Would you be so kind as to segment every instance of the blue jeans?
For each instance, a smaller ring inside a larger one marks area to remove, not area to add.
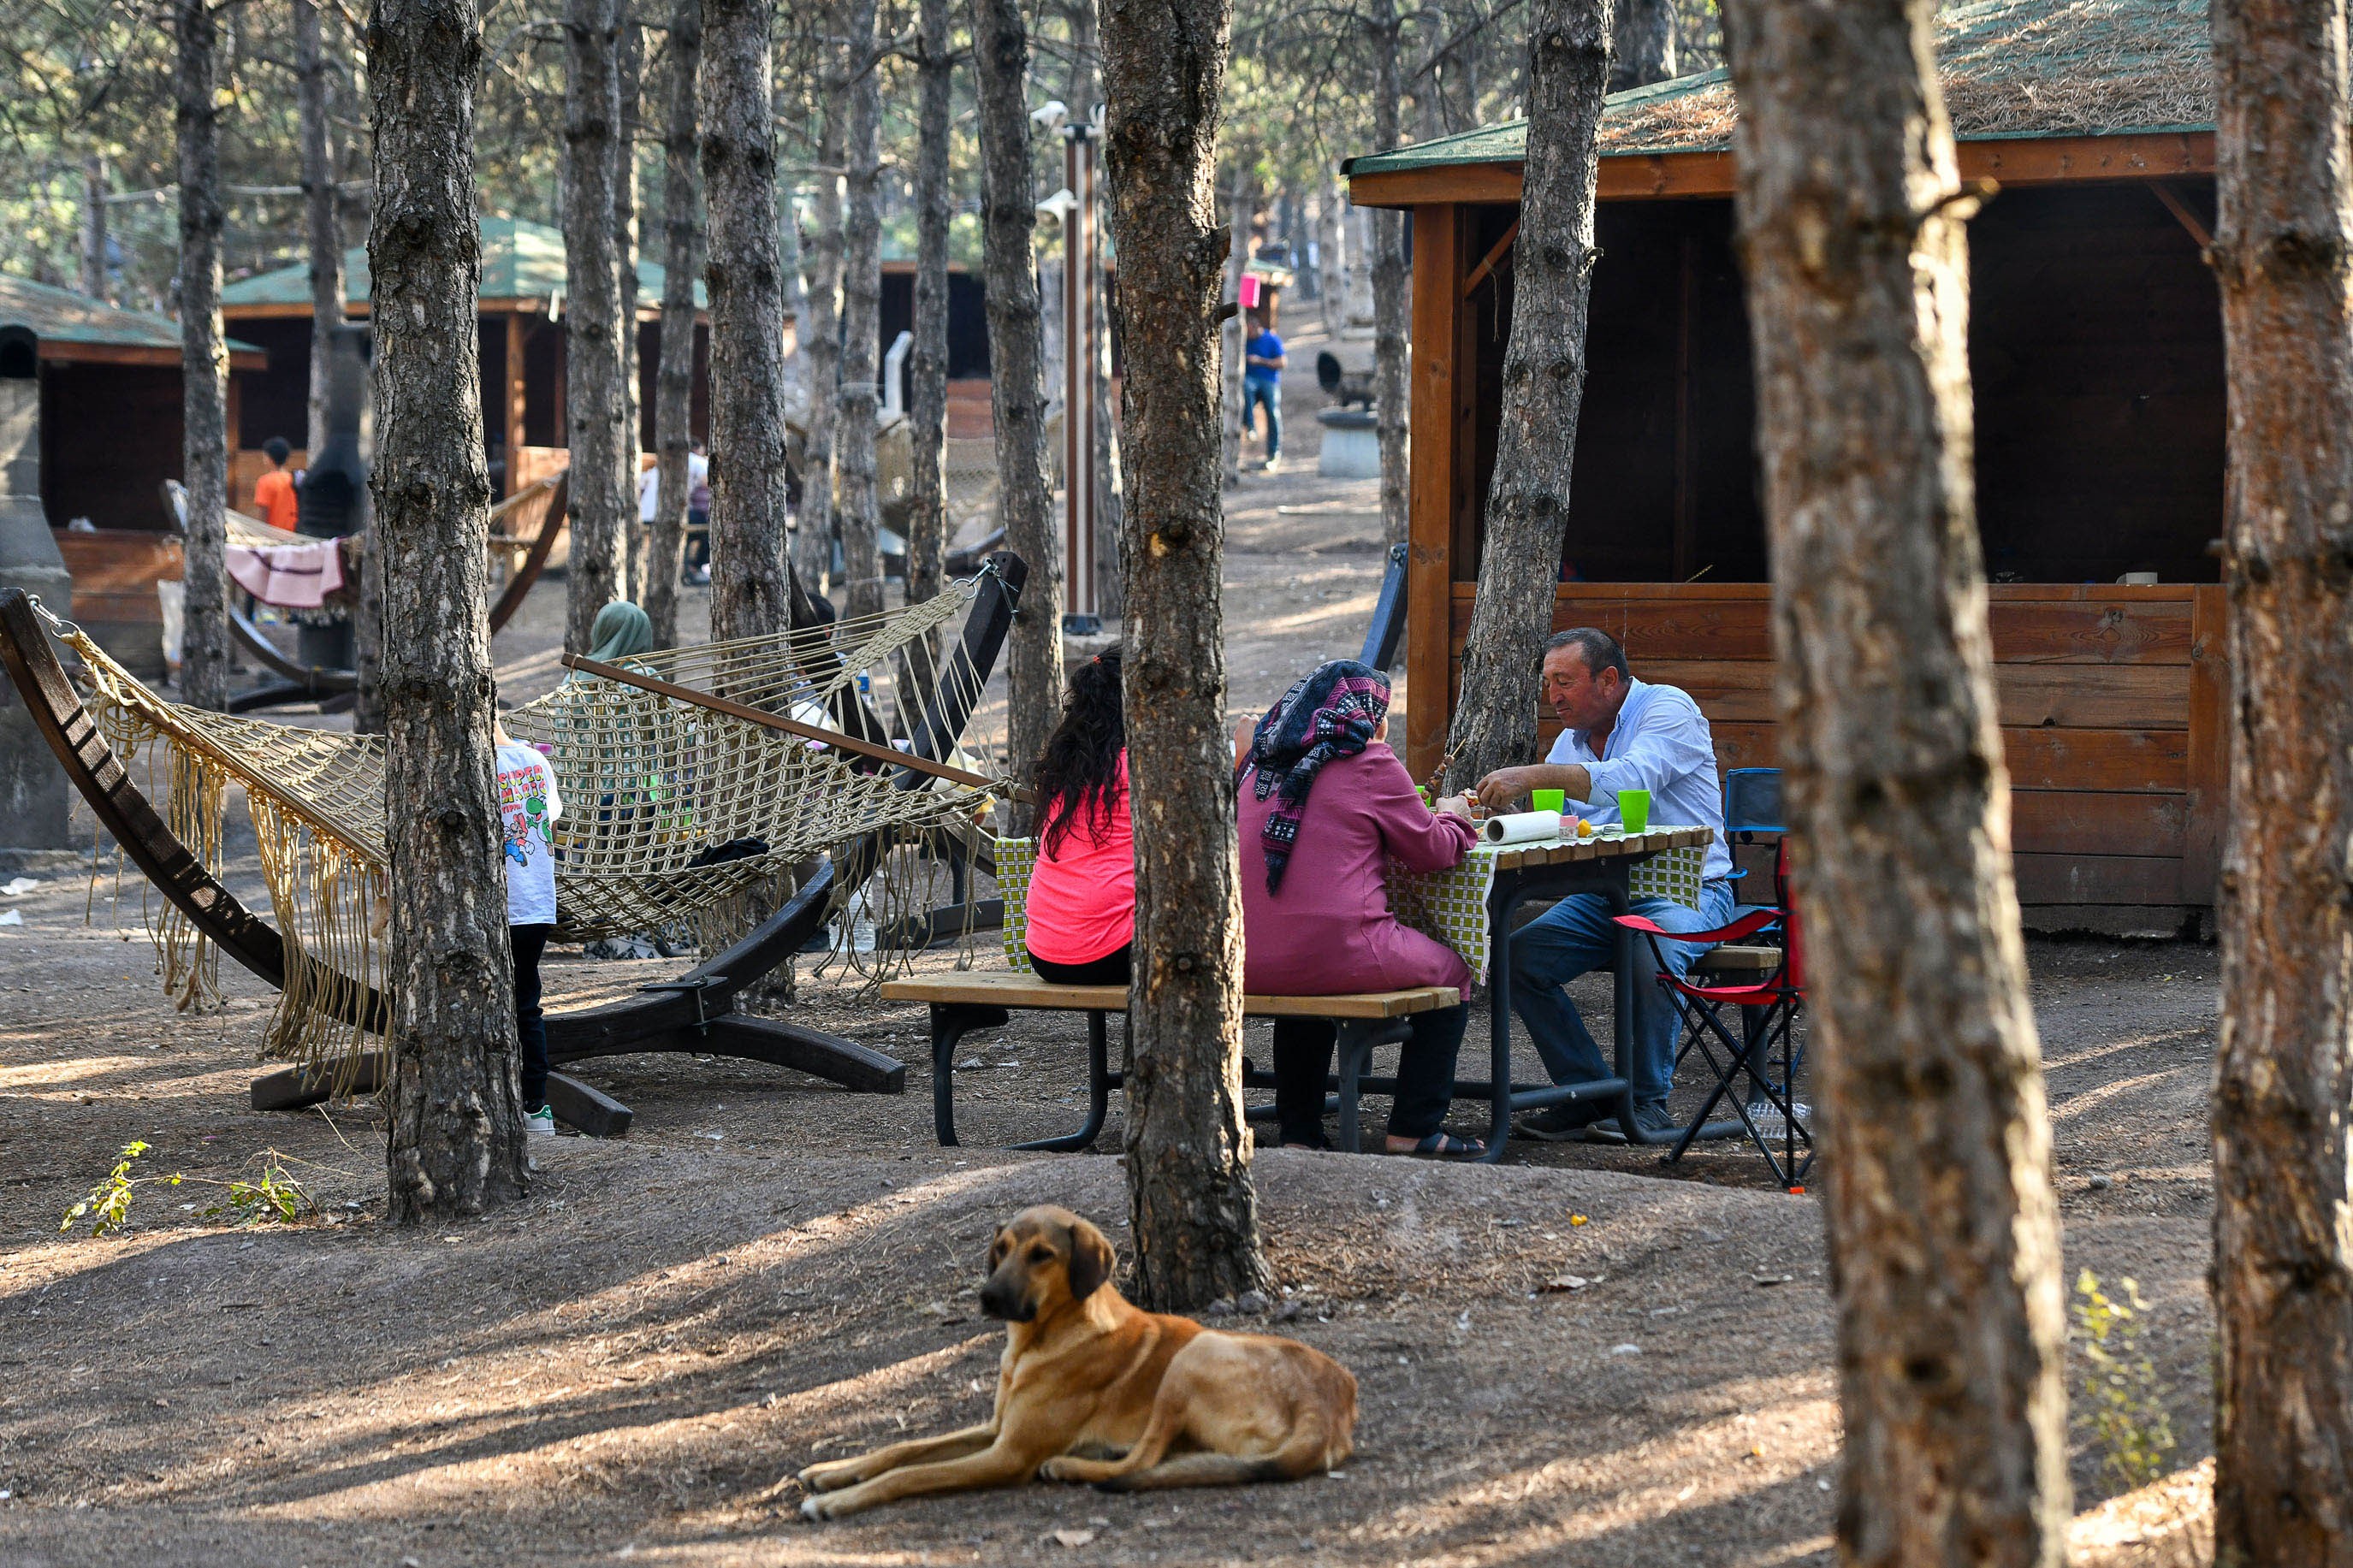
[[[1268,457],[1279,456],[1282,435],[1279,383],[1246,379],[1242,424],[1245,433],[1254,435],[1256,428],[1254,410],[1262,404],[1266,411]]]
[[[1555,1083],[1566,1085],[1614,1076],[1612,1055],[1597,1045],[1566,991],[1567,983],[1582,974],[1614,968],[1618,933],[1607,900],[1597,893],[1569,897],[1514,933],[1511,942],[1511,1000]],[[1658,982],[1659,964],[1649,940],[1634,940],[1632,1089],[1637,1102],[1664,1102],[1672,1085],[1678,1014]],[[1735,900],[1728,879],[1705,882],[1698,910],[1662,898],[1636,899],[1631,911],[1674,931],[1705,931],[1731,921]],[[1681,978],[1710,944],[1660,941],[1668,968]]]

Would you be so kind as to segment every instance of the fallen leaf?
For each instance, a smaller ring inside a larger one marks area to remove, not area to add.
[[[1562,1292],[1580,1290],[1592,1282],[1585,1277],[1573,1274],[1563,1274],[1546,1282],[1542,1289],[1548,1292]]]
[[[1066,1548],[1077,1548],[1088,1545],[1095,1540],[1097,1532],[1092,1529],[1066,1529],[1050,1531],[1048,1539]]]
[[[1569,1217],[1569,1224],[1573,1226],[1581,1226],[1590,1223],[1588,1215],[1573,1213]]]

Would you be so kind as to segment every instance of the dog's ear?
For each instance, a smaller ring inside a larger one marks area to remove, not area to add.
[[[1115,1263],[1113,1248],[1103,1234],[1092,1224],[1082,1218],[1070,1227],[1071,1256],[1068,1267],[1069,1286],[1073,1300],[1083,1300],[1109,1279]]]

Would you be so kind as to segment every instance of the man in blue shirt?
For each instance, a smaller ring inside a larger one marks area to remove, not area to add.
[[[1653,825],[1711,826],[1715,836],[1706,853],[1698,910],[1661,898],[1637,899],[1632,910],[1673,931],[1706,931],[1729,922],[1734,906],[1720,784],[1710,728],[1694,700],[1682,689],[1635,680],[1618,640],[1597,629],[1577,627],[1551,637],[1543,662],[1543,690],[1564,726],[1545,763],[1499,770],[1480,782],[1479,795],[1491,810],[1519,807],[1533,789],[1562,789],[1580,815],[1600,826],[1619,821],[1618,791],[1647,789]],[[1567,993],[1566,984],[1579,974],[1614,965],[1616,931],[1606,900],[1591,893],[1566,899],[1512,937],[1511,983],[1514,1005],[1556,1083],[1569,1084],[1614,1076],[1609,1057],[1597,1046]],[[1648,942],[1637,942],[1633,983],[1634,1089],[1636,1122],[1645,1134],[1664,1134],[1676,1126],[1667,1110],[1677,1037],[1677,1013],[1657,983],[1658,964]],[[1609,1114],[1607,1102],[1576,1102],[1524,1117],[1518,1131],[1538,1139],[1564,1141]],[[1667,964],[1678,976],[1686,973],[1706,945],[1662,941]]]
[[[1287,361],[1284,343],[1263,317],[1253,315],[1250,320],[1257,331],[1248,339],[1245,353],[1243,428],[1246,435],[1255,434],[1255,411],[1261,404],[1266,410],[1267,456],[1262,467],[1271,473],[1280,467],[1281,454],[1280,377]]]

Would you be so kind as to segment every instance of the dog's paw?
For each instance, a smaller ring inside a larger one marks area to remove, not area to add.
[[[832,1514],[825,1498],[813,1495],[804,1499],[799,1507],[799,1512],[804,1519],[810,1521],[823,1521],[831,1518]]]
[[[1042,1481],[1058,1482],[1071,1479],[1068,1468],[1071,1461],[1064,1458],[1055,1458],[1047,1460],[1039,1466],[1036,1475]]]
[[[855,1483],[857,1478],[852,1468],[837,1462],[828,1462],[805,1468],[795,1476],[795,1480],[806,1490],[816,1493],[838,1489]]]

